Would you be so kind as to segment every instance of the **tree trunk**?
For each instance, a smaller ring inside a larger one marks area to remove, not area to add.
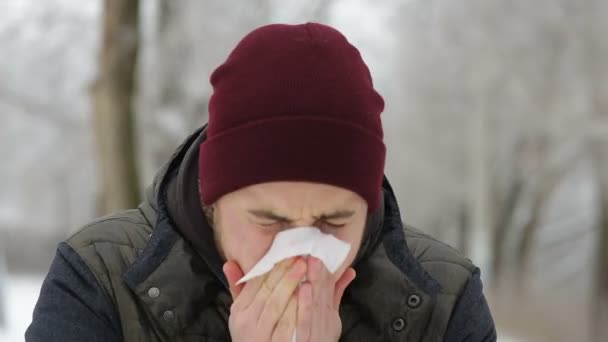
[[[468,242],[470,241],[470,234],[471,226],[470,219],[469,214],[470,216],[470,210],[468,207],[468,205],[463,203],[460,209],[457,214],[458,214],[458,229],[459,233],[458,240],[458,248],[463,254],[467,255]]]
[[[534,191],[529,216],[524,224],[520,238],[518,242],[516,258],[517,266],[518,271],[516,275],[517,286],[519,293],[523,293],[528,272],[529,265],[533,250],[533,245],[548,203],[560,184],[562,180],[579,161],[582,155],[578,154],[564,160],[556,165],[546,167],[546,171],[542,173],[539,183]],[[546,148],[541,148],[539,154],[547,154]],[[544,164],[549,164],[549,160],[545,160]]]
[[[472,181],[470,194],[471,228],[468,235],[469,239],[465,253],[479,268],[483,270],[482,275],[484,281],[493,274],[490,262],[492,236],[495,219],[495,178],[494,119],[488,105],[496,95],[498,87],[487,82],[489,90],[479,101],[478,106],[471,121],[470,162],[471,177]]]
[[[6,268],[4,251],[6,251],[4,244],[6,240],[6,235],[4,231],[0,230],[0,328],[4,328],[4,325],[6,325],[5,306],[6,308],[5,301],[5,288],[8,276],[5,268]]]
[[[492,261],[492,269],[493,271],[491,285],[495,288],[501,285],[505,271],[505,245],[508,235],[515,213],[518,204],[522,196],[524,185],[519,173],[515,173],[510,183],[505,198],[499,203],[497,216],[494,229]]]
[[[596,225],[598,229],[594,278],[594,290],[591,296],[591,325],[592,341],[608,340],[608,276],[608,140],[606,130],[608,123],[608,89],[606,85],[608,78],[608,72],[605,67],[604,62],[608,53],[608,46],[606,42],[604,32],[600,26],[604,19],[603,15],[608,7],[604,1],[595,0],[584,3],[586,11],[577,24],[579,37],[577,37],[582,43],[581,70],[585,71],[589,80],[590,104],[588,121],[592,126],[588,133],[589,137],[589,151],[597,186],[597,216]]]
[[[135,153],[134,111],[133,104],[138,46],[138,0],[104,0],[102,43],[98,63],[99,75],[92,88],[92,96],[99,169],[100,187],[98,209],[99,215],[136,206],[140,199],[140,190]]]
[[[608,321],[608,140],[602,141],[598,138],[592,142],[591,152],[597,187],[597,219],[596,223],[598,230],[598,236],[596,250],[595,291],[596,296],[594,303],[593,313],[594,325],[594,340],[608,340],[608,328],[605,326]]]

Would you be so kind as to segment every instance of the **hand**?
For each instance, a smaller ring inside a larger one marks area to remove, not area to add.
[[[265,275],[253,279],[245,284],[234,285],[244,274],[236,262],[230,261],[225,263],[223,269],[228,281],[233,301],[230,311],[229,326],[232,341],[239,342],[243,341],[266,342],[291,342],[296,327],[298,300],[296,290],[307,271],[307,264],[304,259],[298,257],[285,260],[277,265]]]
[[[342,328],[341,320],[339,314],[339,308],[342,297],[346,288],[354,279],[356,275],[355,270],[349,267],[338,280],[334,282],[333,276],[320,260],[314,257],[309,257],[307,262],[308,266],[307,282],[303,283],[298,292],[298,301],[297,342],[335,342],[339,340],[341,334]]]

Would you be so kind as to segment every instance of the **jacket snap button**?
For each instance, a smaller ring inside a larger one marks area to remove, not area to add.
[[[392,326],[395,331],[400,331],[404,329],[405,327],[405,320],[402,318],[398,318],[393,321]]]
[[[163,319],[168,322],[173,320],[174,319],[174,315],[173,311],[169,310],[166,310],[163,315]]]
[[[154,299],[158,298],[160,294],[160,290],[156,287],[153,287],[148,290],[148,296],[153,299]]]
[[[420,296],[413,294],[408,297],[407,304],[410,308],[416,308],[420,306],[422,300],[421,300]]]

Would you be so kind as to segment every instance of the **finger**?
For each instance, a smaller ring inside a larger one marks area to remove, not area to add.
[[[268,290],[270,294],[284,276],[290,269],[298,259],[298,257],[293,257],[284,260],[279,263],[270,271],[266,280],[264,284],[264,290]]]
[[[250,306],[260,290],[263,290],[263,286],[269,286],[264,282],[271,276],[276,276],[276,273],[282,273],[286,268],[293,260],[287,260],[283,261],[274,267],[272,271],[263,275],[252,279],[246,283],[239,285],[242,289],[239,300],[237,306],[239,308],[244,309]],[[237,280],[243,277],[242,271],[237,279]]]
[[[234,301],[238,297],[243,288],[244,284],[236,285],[236,282],[244,275],[237,263],[233,261],[227,261],[223,266],[223,271],[226,277],[228,282],[231,295]]]
[[[333,301],[335,289],[335,280],[332,273],[327,269],[321,260],[317,258],[313,258],[311,268],[313,268],[311,273],[312,303],[312,310],[315,314],[311,316],[310,340],[315,341],[319,340],[326,336],[329,322],[330,319],[334,313]]]
[[[307,260],[309,270],[307,276],[308,276],[308,280],[312,283],[317,283],[321,281],[323,276],[322,269],[325,267],[320,259],[316,258],[317,257],[310,256]]]
[[[308,279],[312,287],[312,310],[315,312],[319,312],[326,299],[329,288],[333,292],[334,285],[331,281],[331,273],[326,268],[321,260],[315,257],[308,257],[308,265],[310,269],[308,273]],[[330,303],[334,303],[330,296]]]
[[[298,303],[296,295],[292,295],[285,310],[283,311],[281,316],[274,329],[271,340],[273,342],[291,342],[294,333],[296,328],[297,311]]]
[[[354,280],[356,276],[356,272],[353,268],[349,267],[345,271],[338,281],[336,283],[335,287],[333,305],[336,310],[338,310],[344,293],[349,284]]]
[[[307,342],[310,340],[312,325],[312,285],[308,282],[304,282],[300,287],[298,291],[298,304],[297,323],[296,327],[297,331],[297,342]]]
[[[327,269],[322,262],[321,273],[321,281],[320,285],[321,295],[321,302],[325,308],[330,309],[328,310],[333,310],[333,301],[335,286],[335,281],[331,272]]]
[[[320,336],[320,330],[323,322],[320,322],[324,319],[322,310],[324,290],[323,288],[325,275],[323,273],[324,266],[321,260],[315,257],[309,257],[308,262],[311,269],[308,275],[311,287],[311,311],[316,314],[311,315],[309,338],[312,341],[317,341]]]
[[[247,282],[243,284],[239,284],[236,288],[240,288],[240,293],[238,293],[238,297],[234,300],[234,306],[239,309],[243,309],[249,306],[255,297],[268,275],[266,274],[261,276],[254,278]]]
[[[299,257],[284,276],[278,283],[269,296],[265,298],[261,295],[256,297],[250,308],[253,314],[259,313],[258,325],[264,329],[271,329],[277,322],[280,318],[282,313],[293,295],[299,283],[306,273],[306,263]]]
[[[251,282],[255,281],[255,285],[250,289],[245,288],[244,291],[247,292],[246,300],[244,300],[244,308],[251,306],[258,297],[263,298],[269,297],[276,285],[294,262],[297,258],[289,258],[275,265],[271,271],[262,276],[252,279]],[[256,311],[259,313],[259,309]]]

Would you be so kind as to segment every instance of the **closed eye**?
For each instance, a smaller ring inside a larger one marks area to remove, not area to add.
[[[346,226],[346,223],[338,224],[327,222],[325,222],[323,223],[331,228],[337,229]]]
[[[276,225],[280,223],[276,221],[272,222],[257,223],[257,224],[264,227],[271,227]]]

